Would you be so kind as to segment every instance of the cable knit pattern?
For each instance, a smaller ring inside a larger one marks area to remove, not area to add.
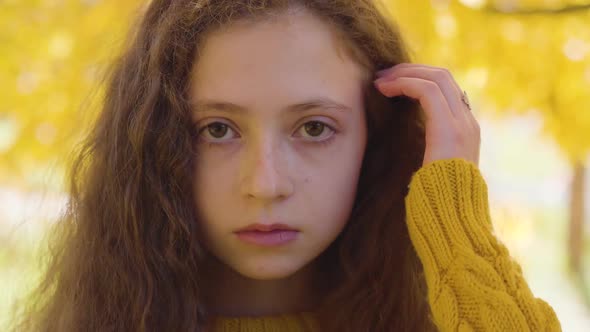
[[[441,332],[496,331],[562,331],[557,317],[550,305],[533,295],[524,278],[519,264],[512,259],[507,249],[495,236],[489,213],[487,187],[483,177],[476,165],[464,159],[455,158],[436,161],[424,166],[414,173],[410,182],[408,194],[405,199],[408,231],[414,247],[424,267],[429,299],[435,324]],[[261,317],[222,317],[217,320],[215,332],[272,332],[279,331],[294,332],[319,331],[312,313],[305,312]]]
[[[428,291],[428,296],[435,322],[440,331],[561,331],[561,326],[553,309],[541,299],[535,298],[524,279],[520,265],[512,259],[507,249],[494,235],[488,204],[487,188],[484,178],[475,164],[464,159],[454,158],[434,162],[422,167],[412,176],[409,193],[406,197],[407,224],[411,240],[424,267]]]
[[[310,332],[319,331],[319,328],[312,312],[302,312],[300,313],[294,313],[263,316],[224,317],[218,317],[215,325],[214,332],[302,332]]]

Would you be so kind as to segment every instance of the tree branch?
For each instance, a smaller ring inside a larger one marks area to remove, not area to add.
[[[567,14],[577,12],[590,11],[590,4],[582,4],[578,5],[572,5],[554,9],[543,8],[523,9],[517,9],[513,10],[509,9],[501,9],[495,6],[490,6],[484,7],[484,11],[485,11],[497,14],[518,15],[528,15],[551,14]]]

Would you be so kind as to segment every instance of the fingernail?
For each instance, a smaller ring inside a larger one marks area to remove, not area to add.
[[[386,77],[382,77],[380,78],[379,78],[375,80],[374,79],[374,84],[377,85],[390,79]]]

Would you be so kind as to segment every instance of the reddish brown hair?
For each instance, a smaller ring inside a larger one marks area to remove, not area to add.
[[[372,85],[372,72],[411,60],[397,28],[376,0],[152,0],[130,36],[127,50],[113,63],[102,110],[92,130],[78,151],[70,173],[70,199],[66,211],[55,227],[52,251],[42,282],[29,298],[15,329],[41,331],[201,331],[208,318],[207,307],[200,297],[203,288],[200,262],[204,255],[191,185],[196,155],[192,152],[194,138],[187,95],[191,71],[207,33],[238,20],[258,21],[270,19],[290,8],[303,7],[333,27],[345,52],[366,69],[365,105],[368,119],[369,138],[352,215],[341,235],[319,258],[325,261],[323,279],[333,286],[316,312],[323,331],[435,331],[431,321],[422,266],[415,253],[406,228],[404,200],[411,175],[421,167],[425,147],[423,111],[416,102],[403,97],[385,98]]]

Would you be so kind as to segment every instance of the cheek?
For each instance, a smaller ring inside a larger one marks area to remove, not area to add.
[[[313,188],[313,192],[314,200],[318,206],[329,208],[333,210],[338,210],[338,207],[344,209],[353,203],[356,190],[357,178],[357,171],[351,167],[347,167],[336,170],[332,170],[323,176],[317,178],[316,183],[309,182],[309,186]]]
[[[357,188],[358,179],[362,162],[362,154],[345,154],[343,155],[333,155],[333,159],[326,166],[316,172],[312,176],[304,178],[304,186],[309,206],[313,208],[313,213],[324,221],[317,226],[330,230],[341,228],[348,219],[353,206]]]
[[[235,174],[235,170],[228,169],[227,165],[231,166],[231,162],[217,167],[202,165],[195,169],[193,181],[193,188],[196,206],[198,211],[208,220],[212,215],[212,211],[219,211],[222,205],[226,206],[231,203],[232,186],[233,174]]]
[[[197,213],[197,220],[203,233],[202,238],[204,242],[203,245],[214,252],[219,243],[218,239],[224,235],[234,225],[229,225],[224,221],[233,219],[231,215],[225,215],[235,210],[227,207],[234,204],[231,193],[230,173],[222,167],[207,167],[200,164],[201,168],[195,170],[192,184],[194,193],[194,202]]]

